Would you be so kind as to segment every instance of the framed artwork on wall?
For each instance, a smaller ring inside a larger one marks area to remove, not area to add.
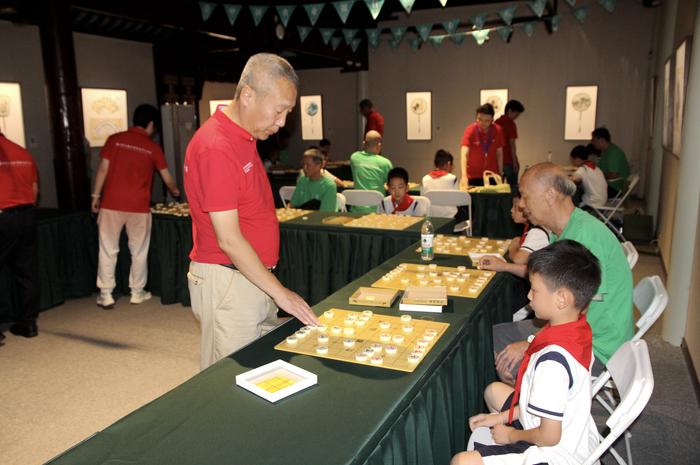
[[[673,93],[673,121],[672,152],[677,155],[680,155],[682,147],[683,119],[684,108],[690,57],[690,39],[685,39],[676,50],[675,55],[675,69]]]
[[[674,102],[673,82],[674,72],[674,56],[672,56],[665,62],[664,69],[664,90],[663,97],[664,101],[663,106],[662,137],[662,146],[670,150],[672,149],[672,145]]]
[[[102,147],[110,135],[127,130],[128,126],[127,91],[119,89],[85,88],[81,88],[84,129],[85,136],[88,140],[91,147]]]
[[[431,91],[421,91],[419,92],[406,92],[406,120],[407,140],[431,140],[432,136],[431,131],[432,124],[431,119],[432,106],[431,105]]]
[[[210,100],[209,103],[210,116],[212,116],[218,109],[222,109],[229,105],[231,101],[230,99],[228,100]]]
[[[20,84],[9,82],[0,82],[0,131],[11,141],[25,148],[25,139]]]
[[[494,121],[504,114],[505,108],[508,101],[508,89],[482,89],[480,92],[480,106],[486,103],[490,103],[494,108],[495,112]]]
[[[568,86],[566,91],[565,124],[565,140],[590,140],[592,131],[595,129],[597,102],[597,96],[598,86]]]
[[[300,105],[302,129],[302,140],[318,140],[323,138],[323,120],[322,99],[321,95],[300,96]]]

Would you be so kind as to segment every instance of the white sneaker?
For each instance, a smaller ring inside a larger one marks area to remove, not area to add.
[[[101,292],[98,297],[96,302],[98,306],[104,309],[114,309],[115,302],[112,296],[111,292]]]
[[[130,301],[131,304],[140,304],[147,300],[151,299],[153,295],[149,292],[141,290],[135,290],[137,291],[132,291]]]

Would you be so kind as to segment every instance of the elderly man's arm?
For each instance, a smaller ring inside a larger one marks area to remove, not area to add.
[[[308,305],[300,296],[284,287],[273,274],[269,272],[260,260],[255,251],[240,231],[237,210],[229,210],[209,213],[219,246],[227,255],[235,266],[245,277],[273,299],[279,307],[293,315],[306,324],[313,325],[318,324],[318,320]]]

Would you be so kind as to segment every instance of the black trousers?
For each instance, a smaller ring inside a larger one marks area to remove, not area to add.
[[[20,309],[19,314],[15,316],[15,321],[21,323],[29,323],[36,320],[39,310],[39,293],[36,216],[34,206],[27,205],[4,210],[0,214],[0,268],[8,267],[17,284],[19,295]]]

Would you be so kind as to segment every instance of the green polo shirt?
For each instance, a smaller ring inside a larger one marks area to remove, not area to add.
[[[577,207],[573,212],[560,237],[550,234],[550,243],[564,238],[576,241],[587,247],[599,261],[602,275],[598,294],[590,304],[587,314],[587,319],[592,329],[594,354],[604,364],[622,344],[633,337],[633,319],[632,308],[633,286],[632,273],[620,243],[613,234],[602,222]]]
[[[383,156],[362,150],[352,154],[350,158],[350,162],[355,189],[370,190],[374,190],[384,195],[385,191],[384,185],[387,181],[388,172],[393,168],[391,161]],[[351,211],[372,212],[376,211],[376,207],[357,207],[353,206]]]
[[[617,173],[620,179],[615,181],[608,181],[608,185],[619,191],[621,191],[624,187],[625,180],[630,174],[629,164],[623,151],[616,144],[610,144],[607,150],[602,152],[598,163],[599,168],[606,174],[612,172]]]
[[[320,200],[320,211],[336,212],[336,186],[333,180],[323,175],[319,180],[314,181],[305,176],[301,176],[297,181],[297,184],[291,199],[291,203],[297,208],[311,200]]]

